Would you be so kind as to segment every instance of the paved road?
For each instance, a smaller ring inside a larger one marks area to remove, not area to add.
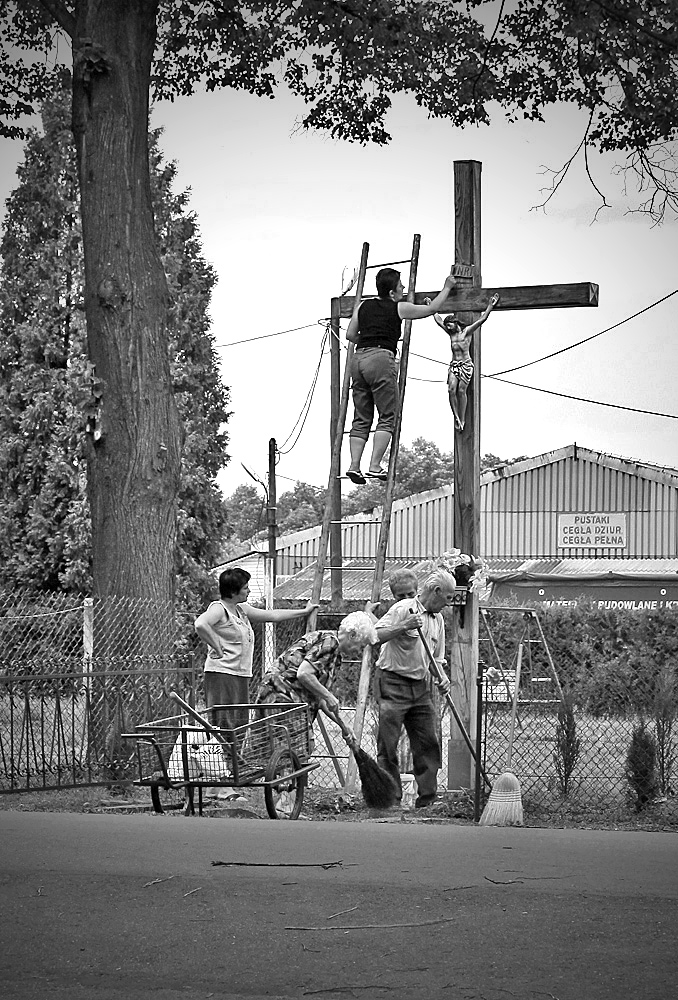
[[[676,834],[484,828],[448,824],[277,822],[259,820],[0,812],[0,993],[5,1000],[132,1000],[320,998],[468,1000],[666,1000],[677,995],[678,915],[678,838]]]

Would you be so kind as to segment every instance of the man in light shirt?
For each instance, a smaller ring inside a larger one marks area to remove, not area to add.
[[[379,720],[377,740],[378,762],[392,777],[401,791],[400,775],[397,749],[403,725],[410,741],[417,792],[414,808],[421,808],[431,804],[436,798],[438,771],[442,765],[442,756],[432,692],[433,677],[430,672],[427,654],[418,631],[420,627],[436,660],[442,665],[445,661],[445,627],[441,610],[453,602],[456,581],[449,573],[439,570],[430,575],[424,582],[420,596],[398,601],[376,624],[377,635],[382,644],[377,666],[376,686],[379,708]],[[449,681],[445,681],[441,690],[449,690]]]

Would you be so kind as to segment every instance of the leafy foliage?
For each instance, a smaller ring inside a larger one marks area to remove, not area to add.
[[[226,535],[229,542],[235,544],[246,541],[260,532],[265,527],[265,499],[260,496],[255,487],[246,484],[238,487],[225,501],[225,506],[227,513],[227,526]]]
[[[601,610],[592,602],[581,601],[575,606],[536,606],[540,621],[562,688],[575,709],[600,717],[662,717],[667,721],[678,717],[678,673],[676,653],[678,638],[678,612],[674,609],[639,611]],[[524,623],[521,615],[489,612],[493,639],[502,661],[508,663],[514,654]]]
[[[198,607],[214,585],[208,571],[218,560],[226,522],[226,508],[215,478],[226,463],[228,391],[221,382],[208,311],[212,290],[217,280],[215,270],[204,260],[196,215],[188,209],[189,191],[176,193],[173,188],[177,172],[176,163],[166,163],[159,148],[160,131],[152,133],[150,144],[151,184],[156,230],[171,300],[168,321],[169,346],[174,394],[184,431],[178,504],[178,575],[181,603]]]
[[[277,516],[279,532],[284,533],[295,531],[313,525],[319,524],[322,519],[326,493],[325,489],[297,481],[293,490],[286,491],[278,500],[277,507]]]
[[[580,757],[581,741],[577,735],[576,717],[570,696],[566,696],[565,703],[559,706],[555,737],[555,749],[553,757],[561,793],[565,797],[569,794],[572,776]]]
[[[0,250],[0,559],[0,582],[7,586],[88,591],[90,586],[91,531],[86,491],[85,434],[97,431],[97,384],[87,356],[83,307],[84,281],[75,154],[69,125],[70,101],[65,90],[43,106],[43,133],[29,133],[24,162],[18,169],[19,184],[8,200],[6,224]],[[175,194],[176,165],[163,162],[156,132],[151,138],[152,186],[158,236],[172,300],[169,329],[173,384],[185,431],[179,509],[178,573],[184,600],[199,601],[209,585],[206,570],[216,559],[225,521],[225,508],[214,478],[225,462],[227,392],[220,381],[207,312],[215,275],[202,256],[195,216],[187,210],[188,193]]]
[[[85,589],[88,582],[89,539],[84,491],[84,433],[86,401],[91,397],[92,371],[85,355],[85,327],[82,309],[82,264],[75,160],[63,102],[46,105],[43,115],[44,134],[30,133],[23,164],[18,169],[19,185],[7,201],[7,215],[0,250],[2,261],[0,276],[0,580],[15,587]]]
[[[397,480],[393,497],[397,499],[452,483],[454,476],[453,453],[443,453],[435,443],[420,437],[414,440],[411,448],[401,447],[399,452]],[[292,490],[285,491],[277,499],[277,521],[279,535],[318,525],[322,519],[326,494],[325,489],[298,481]],[[254,487],[240,486],[226,500],[229,516],[229,538],[234,541],[245,541],[263,529],[263,498],[259,497]],[[385,484],[369,481],[366,485],[350,490],[342,502],[342,515],[347,516],[362,511],[372,510],[383,503]],[[481,458],[481,469],[492,468],[507,462],[489,454]]]
[[[197,0],[162,0],[158,12],[153,84],[155,98],[171,99],[198,89],[237,88],[272,99],[281,83],[305,101],[308,109],[299,125],[328,132],[332,137],[361,142],[388,143],[387,117],[394,94],[411,93],[428,116],[445,118],[457,126],[487,122],[498,107],[512,119],[542,120],[550,104],[569,103],[583,110],[589,119],[578,151],[585,156],[592,148],[626,154],[626,166],[647,191],[646,211],[660,219],[668,207],[675,212],[678,174],[672,148],[678,120],[678,0],[519,0],[507,14],[488,0],[400,0],[298,0],[292,5],[271,0],[251,0],[237,5]],[[21,135],[20,121],[50,90],[49,60],[34,59],[34,53],[56,52],[55,18],[62,29],[72,35],[79,3],[28,1],[8,6],[0,24],[0,76],[5,81],[0,102],[0,135]],[[554,176],[554,191],[569,167],[570,160]]]
[[[458,3],[443,4],[429,0],[406,0],[395,5],[389,0],[299,0],[291,5],[266,0],[250,0],[238,5],[182,3],[166,4],[169,16],[161,20],[154,83],[157,97],[170,97],[178,91],[186,95],[202,84],[210,90],[225,86],[244,89],[261,96],[273,97],[280,80],[310,106],[302,127],[326,130],[332,137],[383,144],[391,139],[383,123],[394,93],[411,92],[430,115],[450,118],[458,125],[487,119],[483,102],[498,95],[494,72],[482,66],[487,42],[482,25]]]
[[[573,103],[588,114],[588,123],[580,148],[584,153],[591,149],[627,153],[627,169],[636,174],[641,187],[649,191],[644,207],[654,219],[662,219],[668,206],[674,213],[678,207],[677,172],[674,151],[666,146],[675,140],[678,121],[677,89],[678,77],[678,3],[674,0],[550,0],[521,0],[501,25],[498,38],[506,43],[504,53],[507,57],[502,102],[513,103],[526,117],[541,119],[546,107],[557,102]]]
[[[656,774],[656,742],[644,723],[640,723],[633,730],[626,761],[626,776],[636,811],[640,812],[650,804],[656,796],[658,791],[658,786]]]

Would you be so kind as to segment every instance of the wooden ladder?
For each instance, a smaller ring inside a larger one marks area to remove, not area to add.
[[[405,319],[400,354],[399,381],[399,397],[390,449],[388,469],[379,536],[375,558],[373,581],[370,600],[375,603],[379,601],[383,582],[390,529],[408,364],[412,320]],[[348,405],[354,347],[349,342],[346,358],[335,433],[333,442],[327,494],[329,499],[324,511],[311,596],[312,603],[319,603],[326,568],[328,544],[332,524],[341,524],[341,510],[336,510],[331,500],[333,493],[332,486],[340,474],[342,449]],[[372,648],[367,645],[363,655],[353,730],[359,743],[362,737],[372,664]],[[411,259],[397,262],[410,264],[407,301],[414,303],[421,236],[414,234]],[[353,315],[355,315],[361,303],[366,273],[368,268],[379,268],[391,265],[368,265],[369,244],[364,242],[358,274]],[[356,776],[355,757],[350,756],[345,785],[346,790],[354,790]],[[309,629],[316,628],[317,610],[309,618]]]

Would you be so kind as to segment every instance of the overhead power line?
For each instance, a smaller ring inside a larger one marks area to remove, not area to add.
[[[582,397],[572,395],[533,386],[526,385],[492,375],[483,375],[482,378],[490,378],[497,381],[514,386],[529,389],[559,397],[601,406],[609,407],[642,414],[662,417],[670,419],[678,419],[678,415],[648,410]]]
[[[553,352],[535,360],[501,371],[492,374],[485,377],[496,377],[502,375],[511,373],[531,366],[571,350],[619,327],[655,307],[678,293],[678,288],[649,305],[611,326],[601,331],[575,343]]]
[[[308,416],[315,391],[329,331],[329,324],[327,324],[321,343],[319,359],[308,391],[299,415],[296,420],[291,432],[283,443],[277,450],[278,455],[289,454],[297,443],[303,431]],[[299,424],[301,424],[294,440],[290,446],[286,447],[288,443],[294,434],[296,429]]]
[[[222,349],[241,344],[274,337],[310,328],[318,325],[321,321],[316,322],[303,325],[298,327],[280,331],[273,333],[256,336],[222,344],[215,345],[215,348]]]

